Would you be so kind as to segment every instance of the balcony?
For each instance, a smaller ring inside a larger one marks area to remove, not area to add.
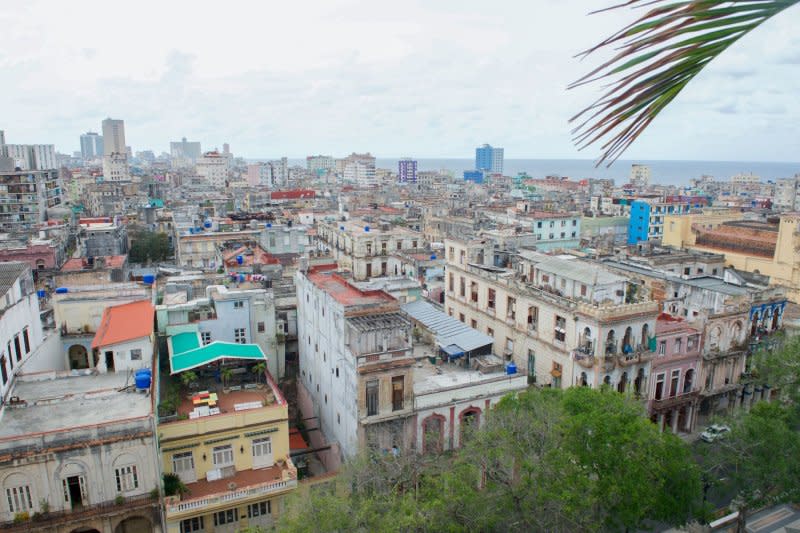
[[[654,399],[652,403],[652,410],[657,411],[668,410],[693,401],[699,397],[699,389],[692,389],[691,391],[685,392],[672,397],[663,398],[658,400]]]
[[[229,506],[233,502],[291,491],[297,487],[297,471],[291,459],[287,458],[282,464],[277,464],[267,468],[252,470],[237,471],[234,476],[212,481],[202,480],[187,484],[190,494],[182,499],[178,496],[174,496],[165,498],[165,506],[167,518],[171,520],[182,515],[195,514],[200,508],[205,512],[212,512],[216,507]]]
[[[622,353],[618,355],[618,363],[624,367],[639,363],[646,363],[652,359],[653,355],[645,345],[638,345],[631,351],[627,353]]]
[[[573,351],[573,356],[575,360],[578,364],[584,368],[590,369],[594,367],[595,363],[595,358],[592,354],[582,352],[579,348]]]

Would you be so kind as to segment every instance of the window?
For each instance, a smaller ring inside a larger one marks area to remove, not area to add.
[[[212,457],[214,466],[219,467],[230,466],[234,464],[234,458],[232,445],[227,445],[214,447],[212,451]]]
[[[565,342],[566,338],[566,318],[556,315],[555,323],[554,338],[557,341],[561,342]]]
[[[271,514],[271,501],[264,501],[262,502],[255,503],[248,506],[248,518],[269,515]]]
[[[194,467],[193,454],[190,450],[189,452],[185,452],[173,454],[172,459],[172,464],[173,472],[179,475],[182,480],[194,479]]]
[[[459,313],[459,321],[463,322],[461,323],[465,322],[465,315],[463,313]]]
[[[234,331],[234,339],[235,343],[245,344],[247,342],[246,335],[246,328],[236,328]]]
[[[677,339],[674,341],[673,352],[673,353],[677,354],[681,353],[682,349],[682,339]]]
[[[542,274],[541,279],[543,281],[541,282],[546,284],[549,283],[549,275],[547,274]]]
[[[379,408],[379,400],[378,396],[379,388],[379,384],[378,380],[371,380],[366,383],[366,400],[367,416],[377,415]]]
[[[268,437],[253,439],[252,446],[253,468],[257,468],[271,466],[274,464],[272,452],[271,439],[272,438]]]
[[[29,331],[26,327],[23,331],[23,339],[24,343],[25,353],[26,354],[30,353],[30,348]]]
[[[237,522],[239,519],[238,512],[238,508],[234,508],[214,513],[214,525],[219,526],[231,523]]]
[[[505,349],[505,353],[509,355],[513,353],[514,343],[512,338],[508,337],[506,338]]]
[[[537,228],[540,229],[542,228],[542,223],[543,222],[539,221],[537,223]]]
[[[493,309],[495,309],[496,301],[496,292],[493,288],[489,288],[487,292],[487,300],[488,300],[487,304],[488,308]]]
[[[212,342],[211,332],[203,331],[205,332],[201,332],[201,338],[203,345],[207,345]]]
[[[670,397],[673,397],[677,395],[680,376],[680,369],[672,370],[671,374],[670,393]]]
[[[527,322],[529,330],[534,331],[537,329],[538,317],[538,307],[534,306],[529,306],[528,311]]]
[[[666,374],[662,373],[657,375],[656,381],[655,398],[657,400],[662,400],[664,392],[664,387],[665,375]]]
[[[142,350],[140,349],[132,349],[130,352],[130,358],[132,361],[135,360],[141,360],[142,358]]]
[[[572,221],[572,225],[573,227],[577,226],[577,219],[573,219]]]
[[[658,350],[658,354],[661,355],[665,355],[666,351],[666,341],[660,341]]]
[[[258,322],[257,325],[257,331],[260,333],[264,333],[265,331],[265,323],[263,322]],[[323,310],[323,317],[324,315],[324,308]]]
[[[477,329],[478,325],[476,320],[471,318],[470,325],[472,329]]]
[[[392,378],[392,401],[393,411],[402,410],[404,405],[404,376],[396,376]]]
[[[471,292],[470,300],[475,303],[479,302],[478,301],[478,285],[476,282],[472,281],[470,283],[470,294]]]
[[[20,361],[22,356],[20,341],[19,336],[18,334],[14,336],[14,345],[16,357],[17,361]],[[10,358],[10,353],[9,356]]]
[[[129,465],[115,469],[116,488],[118,493],[126,492],[138,488],[138,477],[136,465]]]
[[[454,275],[453,273],[449,273],[449,290],[450,292],[454,291]]]
[[[244,307],[244,301],[242,300],[235,300],[233,305],[234,309],[243,309]]]
[[[488,327],[487,328],[487,335],[491,337],[494,337],[494,330],[492,328]]]
[[[465,297],[466,287],[466,282],[465,278],[462,276],[460,277],[459,290],[459,294],[461,297]]]
[[[509,296],[507,299],[507,318],[511,320],[515,320],[516,312],[516,299]]]
[[[33,509],[31,494],[30,493],[30,485],[25,485],[6,489],[7,498],[10,512],[13,513],[25,512]]]
[[[4,385],[7,383],[8,379],[8,375],[6,365],[6,357],[4,356],[0,356],[0,371],[2,379],[2,384]]]
[[[190,518],[181,521],[180,529],[180,533],[193,533],[200,532],[204,530],[204,520],[202,515],[197,517]]]
[[[581,285],[580,294],[583,298],[584,297],[587,295],[587,286],[583,284]]]

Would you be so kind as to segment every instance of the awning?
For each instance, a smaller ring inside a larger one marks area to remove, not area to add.
[[[451,358],[455,358],[460,357],[464,355],[464,351],[458,346],[454,344],[453,344],[440,348]]]
[[[215,341],[210,344],[174,355],[170,358],[171,374],[175,374],[212,363],[222,359],[234,359],[251,360],[255,362],[267,360],[266,356],[257,344],[244,344]]]

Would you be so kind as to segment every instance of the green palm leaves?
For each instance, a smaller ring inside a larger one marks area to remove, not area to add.
[[[601,11],[625,7],[648,7],[648,11],[633,23],[578,56],[582,58],[602,48],[613,47],[618,53],[568,87],[572,88],[601,80],[607,81],[605,94],[569,120],[578,126],[572,130],[574,143],[581,149],[602,140],[602,154],[597,162],[598,166],[605,162],[610,166],[631,144],[655,118],[708,63],[744,35],[771,17],[800,2],[800,0],[695,0],[686,1],[653,0],[629,0]]]

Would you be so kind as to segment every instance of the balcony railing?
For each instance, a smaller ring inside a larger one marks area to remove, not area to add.
[[[202,497],[176,501],[171,498],[167,498],[165,502],[166,511],[168,515],[212,507],[256,496],[276,493],[296,488],[297,484],[296,474],[291,478],[291,474],[283,475],[284,479],[271,481],[245,487],[241,489],[218,493]]]
[[[576,362],[581,366],[585,368],[593,368],[595,363],[595,358],[592,354],[582,352],[578,349],[573,351],[573,356]]]
[[[661,410],[670,409],[687,402],[692,401],[698,397],[699,393],[699,389],[692,389],[692,390],[670,397],[659,399],[653,399],[653,410]]]
[[[653,355],[645,345],[638,345],[627,353],[621,353],[618,357],[618,363],[622,366],[629,366],[638,363],[643,363],[652,359]]]

